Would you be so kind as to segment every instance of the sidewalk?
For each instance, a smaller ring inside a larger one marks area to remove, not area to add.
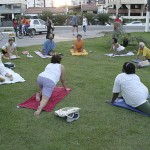
[[[46,39],[46,34],[44,33],[42,35],[38,35],[38,34],[34,36],[36,37],[32,38],[28,37],[30,36],[26,36],[22,39],[20,39],[16,38],[16,42],[18,47],[23,47],[35,45],[42,45]],[[76,35],[78,34],[73,35],[71,30],[65,30],[61,29],[63,30],[56,30],[55,32],[55,36],[54,41],[56,42],[67,41],[71,41],[76,39]],[[78,33],[81,34],[83,37],[83,39],[89,38],[100,37],[104,35],[98,30],[93,30],[87,31],[86,36],[82,30],[78,30],[80,31],[82,31]],[[5,33],[4,38],[1,42],[0,40],[0,48],[7,42],[8,38],[8,34],[6,34]]]

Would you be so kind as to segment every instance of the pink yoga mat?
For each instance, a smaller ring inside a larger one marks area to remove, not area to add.
[[[54,89],[53,93],[52,94],[48,103],[43,109],[44,110],[48,112],[52,111],[56,104],[61,101],[70,93],[71,89],[69,88],[68,87],[66,93],[63,87],[58,87],[57,85]],[[21,103],[17,106],[31,109],[35,109],[35,111],[38,107],[40,103],[41,102],[37,102],[36,99],[36,95],[34,95],[27,100],[22,103]]]

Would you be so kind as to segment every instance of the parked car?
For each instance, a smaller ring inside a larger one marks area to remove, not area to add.
[[[46,22],[40,19],[30,19],[30,27],[28,28],[32,28],[35,33],[37,33],[41,34],[43,32],[47,32],[47,29]]]
[[[133,21],[131,22],[124,25],[126,26],[143,26],[143,23],[140,21]]]

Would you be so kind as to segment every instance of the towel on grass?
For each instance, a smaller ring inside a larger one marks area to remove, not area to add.
[[[4,78],[6,80],[4,82],[0,82],[0,86],[2,84],[7,84],[19,82],[25,82],[25,81],[19,74],[14,72],[14,71],[10,69],[5,67],[7,73],[12,74],[13,78],[13,79],[11,82],[10,79],[4,76],[0,75],[0,77]]]
[[[133,56],[135,54],[132,52],[127,52],[129,53],[119,55],[115,55],[113,56],[113,53],[108,54],[104,54],[107,56],[112,57],[124,56]]]
[[[131,62],[138,63],[142,60],[131,60]]]
[[[15,59],[19,59],[20,57],[15,55],[11,55],[10,57],[11,60]],[[2,57],[5,59],[10,59],[7,57],[6,57],[3,55]]]
[[[71,55],[76,56],[84,55],[88,55],[87,51],[84,49],[83,52],[74,52],[74,50],[72,49],[70,49]]]
[[[127,109],[141,114],[146,116],[150,116],[150,115],[145,113],[141,111],[136,108],[130,106],[126,104],[124,100],[120,98],[117,98],[113,104],[111,105],[115,106]]]
[[[66,93],[63,87],[59,87],[57,85],[54,89],[54,90],[51,96],[49,101],[45,107],[42,109],[48,112],[52,111],[52,110],[55,106],[56,104],[62,100],[70,93],[71,89],[69,88],[67,88],[67,92]],[[17,106],[31,109],[33,109],[37,110],[38,106],[39,106],[40,102],[36,101],[36,95],[34,95],[27,100],[22,103],[21,103]]]
[[[34,51],[36,55],[37,54],[39,57],[44,58],[50,58],[53,57],[48,55],[44,55],[39,51]]]

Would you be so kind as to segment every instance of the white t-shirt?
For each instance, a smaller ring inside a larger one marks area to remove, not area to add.
[[[83,18],[82,24],[83,26],[87,26],[87,18]]]
[[[125,50],[125,47],[124,47],[119,44],[119,47],[115,50],[119,52]],[[115,49],[115,45],[113,45],[113,49]]]
[[[13,52],[14,48],[18,47],[17,46],[15,42],[10,46],[11,45],[7,42],[2,48],[4,51],[6,48],[7,47],[11,53]]]
[[[53,81],[55,84],[56,85],[60,78],[61,74],[61,64],[55,64],[51,63],[49,64],[48,64],[43,72],[39,74],[39,76],[47,78]]]
[[[121,94],[123,97],[125,101],[128,105],[133,107],[137,107],[141,105],[146,102],[149,94],[147,87],[141,82],[139,77],[135,74],[131,74],[121,73],[115,78],[113,89],[113,93],[121,93]]]

